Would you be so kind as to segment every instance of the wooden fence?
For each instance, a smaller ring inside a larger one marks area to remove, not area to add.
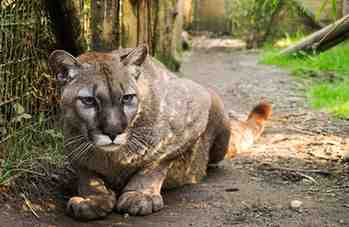
[[[0,102],[0,142],[4,141],[18,129],[22,128],[25,125],[31,125],[35,122],[39,122],[39,118],[47,118],[54,110],[57,102],[53,82],[47,72],[45,63],[48,51],[54,47],[54,37],[50,29],[48,15],[42,10],[44,7],[43,1],[13,0],[0,1]]]

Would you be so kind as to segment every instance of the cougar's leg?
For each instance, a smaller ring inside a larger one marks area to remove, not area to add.
[[[231,146],[230,141],[231,133],[230,128],[229,128],[224,125],[220,126],[221,127],[222,127],[217,134],[210,150],[209,163],[210,164],[215,164],[219,162],[225,158],[226,154],[230,153],[235,149],[231,149],[230,146]]]
[[[227,152],[229,152],[231,131],[231,126],[230,121],[226,114],[225,115],[224,107],[223,103],[221,99],[213,90],[209,89],[211,95],[212,101],[212,105],[210,110],[208,126],[209,135],[210,135],[211,146],[209,158],[209,163],[212,164],[218,163],[219,161],[223,160]]]
[[[162,163],[155,167],[148,168],[141,171],[134,175],[124,189],[117,203],[117,208],[118,212],[124,213],[128,213],[132,215],[146,215],[160,210],[164,205],[162,197],[160,193],[162,185],[166,177],[168,170],[170,166],[170,163]]]
[[[96,219],[104,217],[113,210],[116,203],[115,193],[107,188],[103,180],[99,178],[91,172],[87,170],[82,170],[84,171],[79,171],[78,196],[72,197],[69,201],[67,205],[67,214],[77,219],[83,220],[87,220]]]

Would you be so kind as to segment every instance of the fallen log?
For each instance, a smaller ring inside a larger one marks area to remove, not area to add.
[[[306,37],[299,42],[285,49],[280,52],[280,55],[287,55],[299,52],[299,51],[310,52],[315,53],[327,50],[328,49],[349,38],[349,15],[347,15],[333,23],[314,33]]]

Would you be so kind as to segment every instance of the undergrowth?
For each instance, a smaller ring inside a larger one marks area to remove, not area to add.
[[[56,129],[48,129],[46,123],[39,121],[37,124],[25,127],[17,131],[6,143],[1,146],[0,151],[0,185],[6,185],[11,183],[15,179],[25,174],[37,175],[43,177],[47,175],[48,171],[47,166],[49,165],[58,166],[62,164],[64,159],[63,150],[63,135],[61,131]]]
[[[349,119],[349,42],[345,42],[325,52],[315,55],[303,53],[287,56],[278,56],[279,49],[275,48],[266,48],[266,51],[262,55],[260,63],[277,65],[290,70],[297,78],[308,81],[306,90],[307,96],[312,107],[329,112],[337,116],[337,117]]]

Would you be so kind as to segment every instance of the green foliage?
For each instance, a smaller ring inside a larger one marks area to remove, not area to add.
[[[281,8],[283,1],[279,0],[231,0],[228,7],[229,15],[232,23],[234,34],[243,38],[249,42],[257,42],[264,41],[270,30],[271,24]]]
[[[272,49],[267,51],[263,53],[261,60],[262,63],[269,64],[273,64],[285,67],[290,69],[294,72],[307,72],[305,71],[314,72],[335,72],[337,76],[341,76],[349,74],[349,58],[348,54],[349,48],[349,43],[346,42],[328,51],[319,54],[314,56],[303,53],[299,53],[294,55],[281,57],[278,55],[279,51],[278,49]]]
[[[326,8],[330,3],[331,7],[331,13],[334,20],[337,18],[337,0],[323,0],[323,1],[317,13],[316,18],[319,19],[322,13],[324,13]]]
[[[274,49],[266,51],[262,56],[261,62],[267,64],[274,64],[291,70],[297,77],[306,81],[309,87],[307,94],[311,105],[315,108],[322,109],[332,113],[338,117],[349,118],[349,55],[347,54],[349,51],[349,42],[346,42],[332,49],[315,56],[309,55],[303,53],[291,56],[283,56],[281,57],[277,54],[280,50]]]
[[[267,42],[281,38],[286,33],[293,35],[299,32],[306,34],[318,29],[320,25],[310,9],[309,9],[303,5],[303,1],[297,0],[227,0],[227,10],[232,26],[232,30],[234,35],[245,40],[247,43],[247,47],[259,47],[263,45]],[[326,7],[326,12],[329,10]]]
[[[3,150],[0,150],[0,185],[9,183],[12,179],[20,176],[23,174],[29,174],[41,176],[45,176],[48,170],[44,168],[45,164],[55,165],[58,166],[62,164],[64,158],[63,151],[63,135],[60,130],[48,129],[47,125],[41,120],[37,124],[30,127],[26,127],[16,131],[15,133],[4,146]]]
[[[331,83],[322,83],[318,85],[314,85],[310,90],[308,94],[310,97],[310,102],[312,106],[319,109],[323,109],[326,111],[333,113],[337,116],[343,118],[349,118],[349,81],[347,80],[343,82]]]

